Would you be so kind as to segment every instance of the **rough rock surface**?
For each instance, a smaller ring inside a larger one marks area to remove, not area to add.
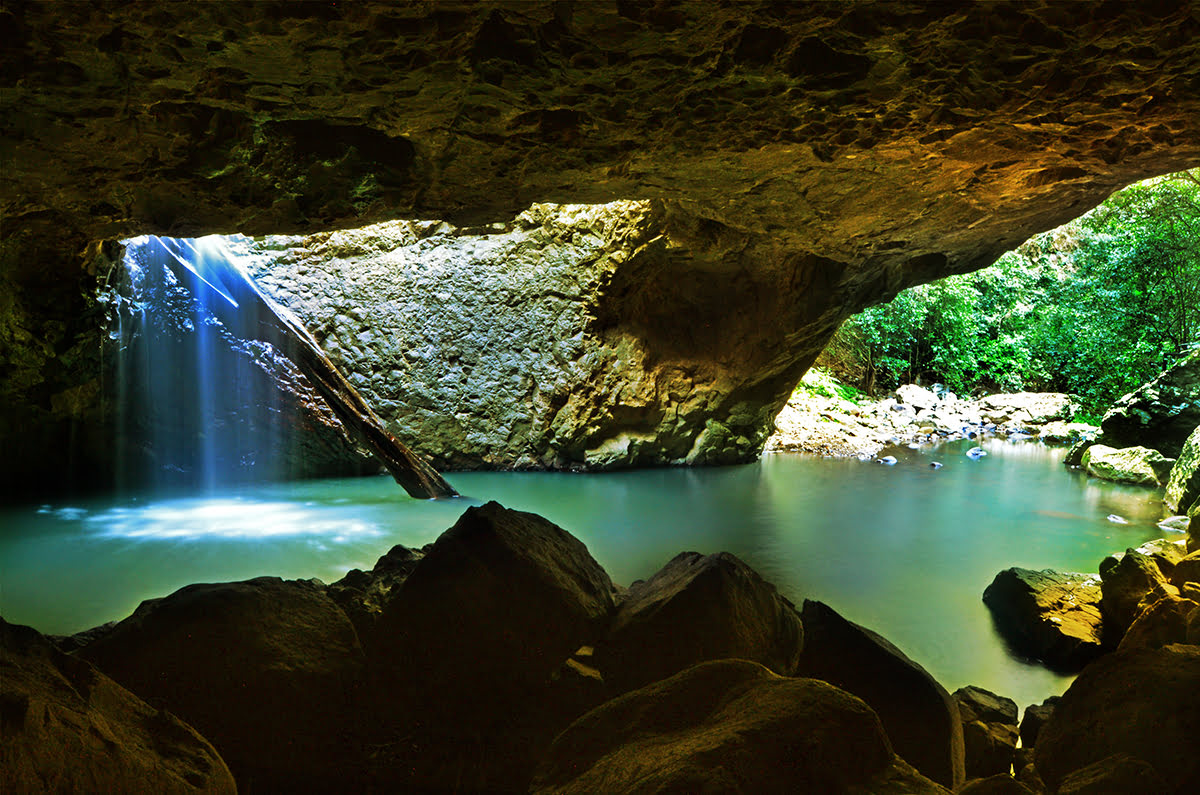
[[[338,789],[363,762],[358,723],[359,690],[365,673],[365,660],[353,626],[319,583],[263,577],[243,582],[189,585],[166,597],[147,601],[106,635],[90,643],[78,654],[143,698],[178,715],[205,733],[225,758],[243,790],[314,791]]]
[[[689,551],[675,557],[649,579],[632,584],[620,605],[608,634],[596,649],[596,664],[615,693],[621,693],[670,676],[702,661],[731,658],[752,660],[783,676],[793,675],[805,639],[800,617],[793,605],[742,561],[727,552],[705,556]]]
[[[1195,738],[1200,735],[1200,647],[1174,644],[1159,649],[1112,653],[1088,666],[1067,690],[1047,724],[1042,728],[1035,749],[1036,769],[1054,792],[1070,774],[1115,754],[1127,754],[1149,763],[1167,784],[1164,795],[1200,792],[1200,757],[1195,752]]]
[[[1144,608],[1166,595],[1179,596],[1177,589],[1168,582],[1162,571],[1153,559],[1133,549],[1128,549],[1118,561],[1111,557],[1101,562],[1100,570],[1102,598],[1099,605],[1104,618],[1105,643],[1115,645]]]
[[[1189,642],[1188,625],[1190,615],[1195,611],[1200,610],[1200,603],[1192,600],[1171,595],[1165,595],[1153,602],[1139,613],[1122,638],[1118,647],[1118,651],[1159,648],[1166,645]]]
[[[1103,444],[1112,446],[1143,445],[1157,450],[1167,457],[1178,457],[1188,437],[1200,423],[1200,349],[1190,354],[1154,379],[1118,401],[1106,413],[1101,423]]]
[[[1081,463],[1089,474],[1107,480],[1138,485],[1156,486],[1164,482],[1174,461],[1166,458],[1156,450],[1139,446],[1116,449],[1099,443],[1086,449],[1082,454]]]
[[[353,568],[340,580],[327,586],[327,593],[342,609],[350,619],[365,650],[370,654],[377,643],[376,625],[385,605],[410,574],[424,555],[423,551],[396,545],[378,560],[369,573]]]
[[[1013,764],[1014,752],[1019,737],[1017,704],[1012,700],[973,686],[967,686],[954,692],[953,696],[957,704],[963,728],[965,755],[965,775],[968,780],[1008,774]]]
[[[1200,583],[1200,552],[1193,552],[1185,557],[1176,564],[1172,572],[1171,579],[1173,584],[1181,588],[1187,582]]]
[[[805,646],[796,675],[821,679],[862,698],[879,716],[896,752],[924,775],[951,789],[957,788],[965,781],[963,731],[956,703],[939,683],[919,665],[881,636],[847,620],[823,603],[805,600],[800,617],[805,627]]]
[[[978,403],[980,412],[984,419],[995,424],[1012,423],[1043,425],[1055,421],[1069,421],[1079,409],[1079,403],[1069,395],[1062,393],[1036,393],[1022,392],[989,396],[981,399]]]
[[[228,768],[208,741],[168,711],[155,709],[82,660],[59,651],[46,638],[31,628],[0,621],[0,791],[7,793],[76,792],[152,792],[176,795],[207,793],[232,795],[238,791]]]
[[[667,257],[618,267],[595,317],[607,333],[635,340],[658,381],[681,369],[718,404],[700,447],[754,454],[756,422],[778,409],[843,316],[909,285],[983,266],[1020,241],[1078,215],[1125,183],[1192,165],[1200,154],[1197,16],[1190,4],[991,3],[954,8],[864,4],[556,3],[520,3],[15,4],[0,10],[6,89],[0,102],[4,150],[0,336],[5,342],[0,435],[32,453],[2,471],[4,483],[36,483],[61,470],[62,456],[37,453],[72,448],[80,472],[104,462],[112,447],[99,394],[94,287],[106,274],[81,268],[78,253],[94,241],[148,233],[183,235],[240,231],[250,234],[317,232],[404,217],[441,218],[459,225],[508,221],[536,202],[601,203],[625,199],[660,201],[669,242]],[[663,390],[653,408],[638,406],[626,430],[633,434],[679,399]],[[595,441],[618,439],[627,419],[614,389],[613,424]]]
[[[1020,723],[1020,736],[1022,747],[1028,749],[1035,747],[1041,729],[1052,714],[1054,709],[1061,699],[1057,696],[1050,696],[1040,704],[1034,704],[1026,707]]]
[[[536,775],[532,789],[534,793],[663,792],[709,792],[770,793],[803,792],[941,793],[946,791],[921,776],[894,755],[878,717],[859,699],[821,681],[778,677],[758,664],[741,660],[724,660],[700,664],[669,678],[613,700],[581,717],[557,738]]]
[[[1200,425],[1198,425],[1185,442],[1177,460],[1170,473],[1164,496],[1164,502],[1168,508],[1181,514],[1186,514],[1192,506],[1200,503]]]
[[[1102,641],[1101,586],[1098,576],[1079,573],[1062,573],[1051,570],[1036,571],[1011,567],[999,573],[983,593],[983,600],[990,610],[998,629],[1015,651],[1044,662],[1051,667],[1076,671],[1100,654]]]
[[[1057,791],[1057,795],[1152,795],[1161,795],[1168,790],[1168,785],[1149,764],[1128,754],[1118,753],[1068,774]]]

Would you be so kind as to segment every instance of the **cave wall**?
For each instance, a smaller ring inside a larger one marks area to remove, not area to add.
[[[82,253],[99,242],[139,234],[308,233],[398,218],[439,219],[461,226],[507,222],[536,202],[656,201],[674,253],[616,272],[598,322],[608,333],[636,341],[651,362],[696,361],[695,373],[728,417],[759,417],[789,389],[841,317],[915,283],[983,266],[1024,238],[1076,216],[1130,181],[1195,165],[1200,152],[1200,8],[1182,0],[1144,2],[847,3],[515,0],[511,2],[323,3],[9,2],[0,11],[0,342],[2,425],[32,450],[76,450],[80,436],[98,436],[88,450],[101,450],[93,293],[101,276]],[[748,340],[745,331],[781,295],[799,304],[773,339]],[[751,384],[724,382],[723,358],[749,353],[765,374]]]

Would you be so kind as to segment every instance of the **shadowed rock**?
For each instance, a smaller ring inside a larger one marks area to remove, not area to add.
[[[1186,441],[1200,423],[1200,349],[1190,354],[1149,382],[1118,401],[1105,415],[1101,423],[1103,443],[1112,446],[1143,445],[1158,451],[1168,457],[1176,457],[1180,455]]]
[[[1148,763],[1127,754],[1115,754],[1065,776],[1056,795],[1160,795],[1168,790],[1168,785],[1158,773]]]
[[[1149,557],[1133,549],[1128,549],[1118,561],[1113,557],[1106,558],[1100,565],[1102,599],[1100,605],[1104,618],[1105,643],[1115,646],[1126,630],[1141,611],[1160,598],[1167,595],[1178,596],[1178,590],[1167,581],[1158,565]]]
[[[1101,598],[1100,583],[1095,575],[1011,568],[998,573],[983,595],[983,600],[990,610],[998,630],[1015,651],[1062,670],[1077,670],[1101,653],[1102,619],[1099,603]]]
[[[1166,645],[1189,642],[1188,626],[1189,616],[1200,607],[1200,603],[1171,595],[1164,595],[1142,610],[1123,636],[1118,647],[1119,651],[1159,648]]]
[[[956,690],[953,696],[958,706],[963,729],[965,756],[965,774],[967,779],[984,778],[1002,774],[1007,775],[1013,764],[1014,751],[1018,738],[1018,709],[1015,702],[980,688],[969,686]]]
[[[47,639],[31,628],[0,621],[0,791],[7,793],[153,792],[174,795],[194,794],[233,795],[237,791],[231,774],[213,746],[169,711],[156,710],[84,661],[60,652]]]

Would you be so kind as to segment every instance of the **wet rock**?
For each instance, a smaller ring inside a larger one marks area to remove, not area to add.
[[[1200,608],[1200,603],[1170,595],[1166,595],[1153,602],[1139,613],[1122,638],[1117,651],[1158,648],[1167,645],[1188,642],[1188,620],[1191,613]]]
[[[986,778],[978,778],[970,781],[961,789],[957,791],[956,795],[1033,795],[1034,791],[1008,774],[997,774]]]
[[[221,793],[231,795],[237,791],[232,775],[215,749],[198,732],[167,711],[155,709],[84,661],[61,652],[36,630],[0,620],[0,791],[7,793],[88,792]]]
[[[1174,460],[1166,459],[1156,450],[1144,447],[1130,447],[1118,449],[1099,444],[1087,448],[1082,455],[1081,464],[1091,475],[1107,480],[1138,485],[1156,486],[1164,482]]]
[[[1170,510],[1186,514],[1194,504],[1200,503],[1200,426],[1197,427],[1185,442],[1177,460],[1169,475],[1164,495],[1164,502]]]
[[[969,686],[954,692],[953,696],[957,704],[963,728],[965,755],[965,774],[967,779],[984,778],[1002,774],[1006,777],[1013,764],[1013,757],[1018,738],[1018,708],[1015,702],[980,688]]]
[[[822,681],[778,677],[756,663],[740,660],[707,662],[611,701],[585,715],[558,736],[536,774],[531,791],[543,795],[553,793],[644,792],[892,792],[937,793],[946,791],[916,773],[894,755],[878,718],[864,702]]]
[[[1200,791],[1200,757],[1195,752],[1195,738],[1200,735],[1200,648],[1188,645],[1174,645],[1156,649],[1112,653],[1089,665],[1071,685],[1038,737],[1035,753],[1036,768],[1053,792],[1064,785],[1069,775],[1116,754],[1126,754],[1146,762],[1156,770],[1166,784],[1161,793],[1179,795]]]
[[[1100,655],[1102,642],[1101,585],[1096,575],[1011,568],[998,573],[983,595],[983,600],[990,610],[998,630],[1017,653],[1040,660],[1052,667],[1063,670],[1077,670]]]
[[[634,583],[621,603],[608,634],[597,650],[597,664],[616,694],[668,677],[701,661],[730,658],[752,660],[783,676],[794,674],[804,641],[803,626],[794,606],[744,562],[727,552],[706,556],[687,551],[675,557],[648,580]]]
[[[1167,581],[1158,565],[1150,557],[1129,548],[1119,561],[1114,562],[1112,557],[1102,562],[1100,568],[1102,598],[1100,604],[1104,619],[1105,643],[1116,643],[1144,607],[1162,597],[1169,595],[1178,596],[1178,590]]]
[[[1101,423],[1103,444],[1114,446],[1144,445],[1170,457],[1179,457],[1188,438],[1200,424],[1200,350],[1193,352],[1154,379],[1118,401],[1105,415]]]
[[[271,790],[314,791],[346,788],[364,764],[359,727],[360,688],[365,674],[365,660],[353,626],[319,583],[263,577],[243,582],[189,585],[166,597],[146,602],[105,636],[86,646],[79,654],[148,702],[165,707],[201,730],[221,752],[243,791]]]
[[[1071,773],[1064,778],[1056,795],[1137,795],[1161,795],[1168,790],[1168,785],[1158,773],[1146,762],[1128,754],[1120,753],[1106,758]]]
[[[806,600],[800,613],[805,629],[805,644],[796,675],[821,679],[862,698],[879,716],[896,752],[924,775],[949,788],[956,788],[966,779],[962,727],[956,703],[939,683],[915,662],[881,636],[847,620],[823,603]]]
[[[1037,739],[1042,727],[1052,714],[1055,708],[1061,699],[1057,696],[1050,696],[1039,705],[1030,705],[1026,707],[1020,725],[1020,735],[1021,743],[1024,748],[1032,748],[1036,746]]]

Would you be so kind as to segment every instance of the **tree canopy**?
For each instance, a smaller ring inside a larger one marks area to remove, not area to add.
[[[1200,168],[1148,180],[1125,188],[1079,219],[1034,237],[986,269],[906,290],[889,303],[870,308],[845,322],[825,353],[824,362],[869,391],[912,381],[939,382],[960,393],[1027,390],[1069,392],[1079,396],[1090,412],[1097,412],[1151,378],[1200,342]]]

